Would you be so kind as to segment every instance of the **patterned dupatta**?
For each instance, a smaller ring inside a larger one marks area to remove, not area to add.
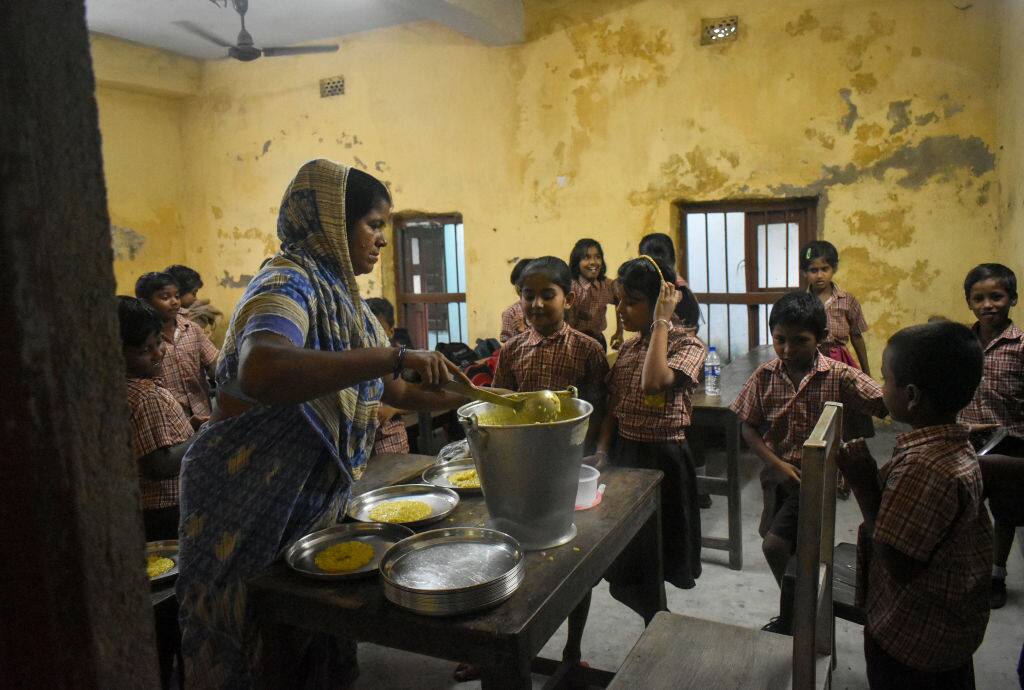
[[[251,283],[243,299],[270,290],[289,292],[297,274],[308,281],[310,294],[298,300],[281,297],[274,306],[282,316],[301,323],[308,319],[305,347],[327,351],[344,351],[360,347],[379,347],[387,344],[386,336],[360,295],[349,251],[345,204],[345,191],[349,168],[330,161],[321,159],[307,162],[300,169],[284,194],[278,218],[278,236],[282,243],[280,251],[262,267]],[[355,479],[359,478],[372,449],[376,424],[376,412],[383,387],[381,379],[372,379],[301,404],[303,414],[338,462],[341,469]],[[231,326],[232,333],[241,335],[249,318],[245,304],[241,304]],[[226,339],[224,356],[238,358],[233,349],[241,345],[229,333]]]

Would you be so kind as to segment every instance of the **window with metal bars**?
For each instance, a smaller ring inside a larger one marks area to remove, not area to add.
[[[700,302],[703,319],[700,336],[710,345],[714,345],[725,362],[771,340],[768,324],[769,307],[786,292],[804,287],[799,269],[799,247],[816,237],[816,198],[691,204],[679,202],[679,245],[682,249],[679,270]]]
[[[461,214],[440,214],[400,213],[393,216],[396,252],[397,304],[396,314],[400,325],[407,329],[415,345],[420,348],[434,349],[438,343],[467,342],[469,337],[465,288],[466,282],[466,269],[464,255],[464,234]]]

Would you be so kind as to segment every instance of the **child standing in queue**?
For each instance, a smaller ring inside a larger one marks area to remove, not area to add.
[[[198,325],[179,313],[181,305],[177,283],[171,274],[155,272],[143,274],[137,281],[135,288],[136,297],[149,303],[161,317],[163,325],[161,333],[165,352],[159,375],[196,427],[211,417],[210,389],[209,380],[217,360],[218,350]]]
[[[596,240],[585,238],[577,241],[570,254],[569,267],[573,279],[572,288],[575,298],[569,314],[569,322],[572,327],[594,338],[607,352],[607,344],[603,333],[607,327],[607,306],[616,302],[614,282],[606,277],[606,267],[602,247]],[[616,331],[612,338],[612,348],[617,349],[622,343],[622,324],[617,315]]]
[[[598,467],[609,461],[614,466],[655,469],[666,473],[662,483],[664,579],[682,589],[692,588],[701,572],[700,554],[701,540],[696,471],[685,437],[692,413],[691,395],[699,381],[707,352],[702,342],[671,321],[681,296],[674,283],[675,271],[668,265],[646,256],[625,262],[618,270],[618,313],[624,328],[639,335],[623,344],[609,377],[609,410],[602,425],[595,461]],[[630,545],[606,573],[612,596],[650,621],[656,611],[639,599],[638,551]]]
[[[510,275],[510,280],[517,295],[517,300],[503,311],[501,315],[501,328],[499,340],[503,345],[512,337],[528,330],[528,326],[525,319],[522,303],[519,297],[519,279],[523,271],[532,259],[524,258],[517,261]]]
[[[403,418],[404,411],[393,407],[381,402],[378,407],[378,425],[375,436],[371,457],[383,454],[407,454],[410,450],[409,441]],[[395,312],[393,306],[386,298],[366,298],[366,304],[379,322],[392,345],[395,331]]]
[[[1010,309],[1018,304],[1017,280],[1013,271],[1003,264],[987,263],[977,266],[968,273],[964,283],[965,298],[976,319],[972,329],[984,353],[984,367],[982,379],[970,402],[959,414],[958,421],[968,427],[978,439],[974,445],[982,446],[993,429],[1003,428],[1014,438],[1002,443],[994,452],[1018,455],[1024,436],[1024,332],[1010,319]],[[1013,541],[1016,526],[1024,524],[1024,513],[1019,496],[1007,487],[985,485],[994,522],[994,558],[990,602],[991,608],[1001,608],[1006,602],[1006,565]],[[1002,450],[1011,443],[1018,448]]]
[[[988,620],[988,575],[992,557],[992,528],[983,504],[981,469],[965,428],[956,422],[958,412],[971,400],[982,374],[983,358],[978,341],[965,326],[946,321],[905,328],[891,337],[883,354],[884,402],[893,419],[910,424],[914,430],[898,436],[891,460],[880,471],[862,439],[847,444],[837,461],[849,479],[864,518],[858,534],[857,598],[865,613],[864,646],[868,684],[874,690],[913,688],[975,688],[972,656],[983,640]]]

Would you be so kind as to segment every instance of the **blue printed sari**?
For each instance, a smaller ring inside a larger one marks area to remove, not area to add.
[[[177,584],[187,681],[190,687],[253,687],[264,643],[247,606],[247,581],[272,564],[294,540],[336,521],[372,449],[377,408],[383,389],[382,380],[374,379],[299,405],[255,405],[240,415],[207,425],[188,452],[181,469],[180,573]],[[296,347],[334,351],[386,345],[388,341],[360,296],[348,250],[344,199],[348,168],[319,159],[303,165],[284,195],[278,222],[281,251],[263,267],[248,286],[232,317],[217,367],[218,385],[231,388],[237,379],[241,344],[248,335],[264,331],[285,337]],[[337,668],[304,669],[337,683],[346,661],[330,649],[296,651],[301,658],[315,658]],[[328,648],[331,642],[320,639],[315,643]]]

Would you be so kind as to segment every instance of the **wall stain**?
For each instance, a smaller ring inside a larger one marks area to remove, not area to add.
[[[218,238],[236,241],[243,240],[250,240],[263,242],[264,254],[274,254],[277,250],[279,246],[279,241],[275,233],[263,231],[255,227],[251,227],[241,231],[237,226],[228,231],[218,227],[217,234]]]
[[[942,273],[938,270],[928,270],[929,262],[926,260],[918,260],[914,265],[910,273],[910,280],[913,287],[917,290],[922,292],[928,289]]]
[[[859,94],[867,94],[872,92],[877,85],[877,80],[872,73],[857,73],[851,80],[851,84]]]
[[[804,132],[806,138],[810,140],[817,139],[820,145],[827,150],[833,150],[835,145],[835,137],[812,128],[807,128]]]
[[[818,181],[811,183],[810,188],[852,184],[863,178],[869,176],[882,181],[889,170],[903,171],[903,176],[895,181],[900,187],[917,189],[934,177],[946,181],[951,180],[957,170],[966,170],[976,178],[994,170],[995,157],[983,140],[975,136],[963,138],[954,134],[932,137],[928,137],[915,144],[903,144],[887,156],[868,167],[860,168],[851,163],[844,166],[823,166],[823,175]]]
[[[712,196],[728,197],[740,190],[734,186],[728,187],[729,175],[711,160],[712,154],[698,146],[682,155],[672,153],[660,167],[660,183],[648,185],[644,190],[630,192],[628,199],[632,205],[646,207],[644,218],[644,227],[649,227],[660,203],[676,199],[681,196],[694,199],[706,199]],[[718,162],[730,163],[731,155],[723,151],[718,154]]]
[[[893,123],[889,131],[891,134],[895,134],[907,128],[911,122],[911,116],[909,108],[911,100],[890,101],[887,116],[888,120]]]
[[[907,215],[910,208],[903,207],[876,213],[857,211],[844,220],[852,235],[859,235],[872,238],[884,249],[895,249],[909,246],[912,242],[915,228],[907,224]]]
[[[272,140],[267,140],[263,143],[262,148],[262,154],[266,154],[269,150],[272,143]]]
[[[979,188],[976,203],[979,207],[986,205],[989,200],[989,192],[992,184],[991,181],[987,181]]]
[[[951,100],[948,94],[943,94],[939,97],[939,101],[943,104],[943,116],[948,119],[964,110],[964,105]]]
[[[910,55],[913,57],[919,57],[922,55],[922,51],[920,47],[916,46],[911,47]]]
[[[930,112],[923,115],[915,117],[914,121],[917,126],[924,126],[931,123],[939,120],[938,115],[934,112]]]
[[[866,123],[858,126],[855,135],[857,140],[863,143],[867,143],[869,140],[880,137],[885,133],[882,127],[876,124],[870,123]]]
[[[217,206],[211,206],[211,210],[212,214],[215,219],[221,219],[223,216],[223,212],[221,208]]]
[[[806,9],[795,21],[786,22],[785,29],[790,36],[800,36],[821,26],[819,20],[815,17],[810,9]]]
[[[115,260],[120,261],[126,261],[135,260],[138,255],[146,243],[147,238],[133,228],[125,227],[112,224],[110,228],[111,236],[111,244],[113,251]]]
[[[846,38],[846,30],[842,25],[837,24],[829,27],[822,27],[820,33],[820,38],[823,43],[833,43],[841,41]]]
[[[872,12],[869,17],[868,24],[868,32],[864,34],[858,34],[848,43],[844,63],[849,70],[855,72],[860,70],[863,65],[864,57],[869,47],[881,38],[893,35],[895,31],[895,20],[884,20],[877,12]]]
[[[844,88],[839,90],[839,94],[842,100],[846,103],[847,109],[847,113],[840,119],[839,123],[840,129],[845,132],[850,132],[854,124],[859,119],[858,108],[851,100],[852,92],[849,88]]]
[[[237,279],[230,275],[228,271],[224,269],[223,276],[218,282],[219,285],[226,288],[246,288],[255,276],[248,274],[240,274]]]

